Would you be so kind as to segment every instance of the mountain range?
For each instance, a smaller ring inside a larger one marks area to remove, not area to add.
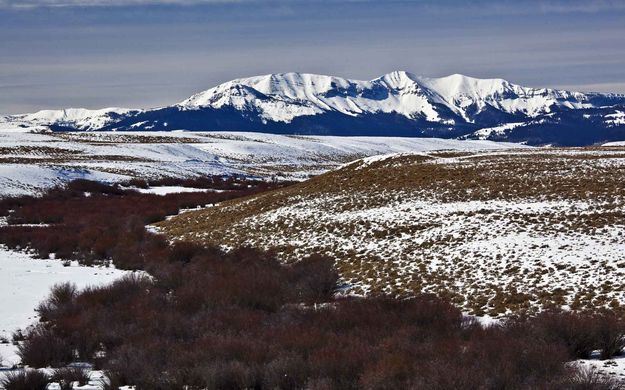
[[[282,134],[315,135],[436,137],[521,142],[533,145],[581,146],[625,139],[625,94],[584,93],[544,88],[528,88],[500,79],[479,79],[457,74],[439,78],[420,77],[404,71],[396,71],[369,81],[352,80],[338,77],[299,73],[274,74],[233,80],[194,95],[180,103],[165,107],[144,110],[113,108],[94,110],[81,109],[45,110],[35,113],[0,117],[0,131],[165,131],[181,129],[199,131],[249,131]]]

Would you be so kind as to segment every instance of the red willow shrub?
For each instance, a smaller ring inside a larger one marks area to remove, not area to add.
[[[529,336],[541,342],[553,343],[563,346],[570,359],[588,359],[593,351],[600,350],[602,359],[607,359],[620,354],[625,346],[625,320],[614,313],[602,309],[595,313],[554,310],[542,312],[530,318],[520,317],[509,320],[507,326],[516,333],[517,337]]]
[[[35,367],[62,367],[73,361],[89,361],[108,373],[111,389],[123,385],[137,385],[139,389],[391,389],[402,388],[429,389],[493,389],[568,388],[603,389],[605,383],[564,365],[571,358],[587,355],[591,349],[604,348],[611,356],[622,344],[621,320],[615,317],[553,311],[536,317],[513,319],[500,326],[485,329],[465,319],[457,308],[429,294],[403,300],[386,298],[364,299],[334,297],[338,276],[330,259],[315,255],[290,265],[280,264],[271,254],[248,248],[227,252],[186,243],[167,244],[162,238],[145,232],[144,223],[176,211],[183,202],[210,202],[259,190],[258,186],[225,193],[155,197],[79,181],[65,190],[55,190],[40,199],[26,198],[0,203],[8,213],[10,223],[37,223],[54,220],[54,225],[37,227],[11,226],[0,229],[0,241],[12,247],[31,248],[43,257],[52,252],[87,263],[109,259],[122,268],[148,270],[150,277],[132,274],[109,285],[78,290],[66,284],[55,287],[38,309],[42,322],[25,332],[19,351],[23,363]]]
[[[218,177],[203,179],[208,183],[214,183],[227,192],[206,192],[171,194],[163,196],[140,193],[101,183],[83,180],[72,181],[66,188],[54,188],[41,198],[27,197],[0,200],[0,214],[8,217],[9,226],[0,227],[0,242],[13,249],[28,248],[35,251],[39,257],[46,258],[53,253],[60,258],[80,261],[86,265],[113,259],[117,267],[125,269],[145,269],[149,256],[156,255],[166,246],[163,239],[147,232],[144,225],[165,219],[167,215],[177,214],[180,209],[201,206],[276,188],[284,184],[233,179],[225,180]],[[187,182],[177,180],[180,185]],[[192,183],[202,179],[192,179]]]

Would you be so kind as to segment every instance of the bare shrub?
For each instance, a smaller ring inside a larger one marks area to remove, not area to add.
[[[73,349],[68,338],[62,336],[56,333],[49,328],[40,324],[29,330],[25,336],[26,340],[18,345],[18,353],[23,364],[34,367],[59,367],[65,365],[73,360]]]
[[[529,323],[535,336],[543,340],[560,343],[565,346],[571,358],[588,358],[593,350],[597,347],[597,341],[595,327],[595,322],[592,316],[588,314],[572,312],[558,311],[552,310],[538,315],[534,318]]]
[[[293,277],[297,282],[292,290],[295,300],[306,303],[317,302],[323,302],[332,300],[339,276],[334,267],[334,262],[331,258],[320,256],[312,256],[296,263],[291,266],[291,270]]]
[[[621,380],[615,377],[600,373],[596,369],[577,365],[570,368],[568,376],[562,384],[562,388],[573,390],[621,390],[625,389],[625,383]]]
[[[47,299],[39,304],[36,309],[37,313],[40,315],[41,321],[49,321],[52,315],[63,315],[64,311],[71,307],[77,295],[77,289],[75,285],[69,282],[63,283],[53,286]]]
[[[238,361],[216,361],[194,370],[201,380],[201,387],[212,390],[223,389],[240,389],[255,388],[258,383],[254,369],[248,365]]]
[[[267,363],[262,369],[262,375],[263,377],[262,384],[264,388],[273,389],[279,388],[287,390],[292,389],[294,390],[303,388],[309,376],[309,366],[300,355],[283,355]]]
[[[620,355],[625,345],[625,323],[613,314],[605,313],[598,317],[595,322],[595,328],[597,340],[597,348],[601,350],[601,359],[608,359],[614,356]]]
[[[79,386],[83,386],[87,384],[90,379],[89,372],[85,369],[74,367],[63,367],[55,370],[50,379],[51,382],[55,382],[60,385],[62,390],[72,390],[74,383],[78,383]]]
[[[19,370],[21,371],[9,372],[4,376],[5,377],[0,379],[0,387],[6,390],[45,390],[49,382],[49,376],[43,372],[36,370]]]

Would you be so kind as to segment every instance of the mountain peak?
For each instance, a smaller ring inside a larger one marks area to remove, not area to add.
[[[389,73],[381,77],[384,77],[400,79],[409,79],[414,81],[417,77],[412,73],[404,70],[397,70]]]
[[[422,78],[421,80],[427,87],[435,89],[443,95],[448,97],[457,95],[480,96],[491,95],[495,93],[501,93],[504,89],[509,88],[514,85],[501,78],[481,79],[456,73],[448,76],[437,78]]]
[[[390,87],[395,89],[408,86],[409,85],[414,85],[418,79],[418,77],[411,73],[406,71],[401,70],[399,71],[394,71],[384,75],[375,80],[380,80],[386,84]]]

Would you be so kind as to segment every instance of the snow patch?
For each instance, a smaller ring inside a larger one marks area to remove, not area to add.
[[[79,288],[111,282],[128,273],[111,267],[85,267],[73,262],[67,267],[59,260],[47,260],[35,259],[24,253],[10,251],[0,246],[0,291],[2,316],[0,314],[0,336],[10,340],[13,331],[29,326],[37,320],[37,315],[34,310],[37,305],[48,296],[51,287],[56,284],[66,282],[75,283]],[[16,347],[11,344],[0,344],[0,358],[5,366],[19,363],[19,358],[16,353]]]

